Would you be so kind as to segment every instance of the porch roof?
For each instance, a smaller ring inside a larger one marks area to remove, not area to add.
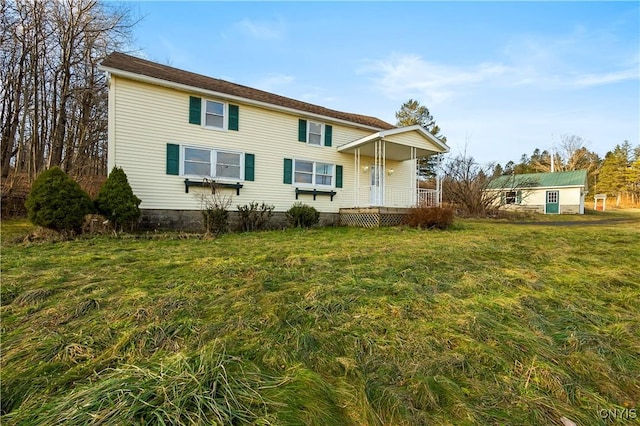
[[[360,148],[361,155],[373,157],[375,155],[374,150],[375,141],[383,140],[387,142],[385,150],[386,154],[385,157],[390,160],[403,161],[412,159],[411,152],[411,148],[416,148],[416,153],[417,157],[423,157],[441,153],[449,152],[449,147],[419,125],[409,126],[380,131],[340,146],[337,148],[338,152],[351,153],[355,153],[356,149]]]

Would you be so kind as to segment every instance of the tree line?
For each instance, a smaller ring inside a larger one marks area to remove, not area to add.
[[[127,11],[112,4],[104,4],[94,0],[58,0],[14,1],[0,0],[0,91],[2,98],[0,117],[0,133],[1,175],[4,180],[13,176],[27,176],[29,184],[42,171],[56,166],[73,176],[106,175],[107,123],[107,89],[104,75],[96,69],[100,61],[111,51],[120,49],[129,42],[131,25]]]
[[[588,178],[589,195],[592,196],[597,193],[603,193],[616,198],[616,205],[627,204],[635,205],[640,203],[640,145],[634,147],[627,140],[617,145],[602,158],[596,153],[586,148],[587,142],[581,137],[574,135],[562,135],[559,147],[551,153],[546,150],[535,149],[530,156],[523,154],[519,162],[509,161],[503,166],[499,164],[493,165],[492,176],[559,171],[587,170]]]

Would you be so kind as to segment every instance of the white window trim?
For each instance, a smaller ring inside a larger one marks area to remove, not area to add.
[[[214,99],[207,99],[203,98],[201,108],[201,118],[202,128],[218,131],[228,131],[228,104],[229,103]],[[207,126],[206,121],[207,112],[206,110],[207,102],[213,102],[218,103],[223,105],[223,117],[222,115],[223,127]]]
[[[325,123],[317,121],[307,120],[306,138],[307,144],[307,145],[317,147],[323,147],[324,145],[325,133]],[[310,142],[311,128],[311,123],[318,124],[319,124],[321,128],[320,131],[320,143],[317,145],[313,144]]]
[[[245,153],[243,152],[221,148],[214,148],[189,145],[180,145],[180,176],[185,178],[208,179],[215,179],[221,182],[235,182],[244,181],[245,171]],[[206,176],[190,174],[185,174],[184,169],[184,165],[186,160],[185,149],[191,149],[208,150],[210,155],[210,175]],[[233,178],[229,177],[219,178],[215,176],[217,165],[217,152],[222,152],[232,154],[238,154],[240,158],[240,165],[239,178]]]
[[[336,164],[331,162],[314,160],[300,159],[293,159],[292,170],[292,181],[293,185],[305,188],[331,189],[335,188],[336,178]],[[295,181],[296,175],[296,162],[305,162],[313,164],[312,179],[312,183],[300,183]],[[330,185],[320,184],[316,183],[317,173],[317,163],[328,164],[332,166],[332,171],[331,178],[332,184]]]
[[[512,190],[510,191],[505,191],[503,192],[504,200],[504,205],[518,205],[522,203],[520,202],[519,204],[518,199],[518,190]],[[513,202],[508,202],[510,192],[511,193],[513,193]]]

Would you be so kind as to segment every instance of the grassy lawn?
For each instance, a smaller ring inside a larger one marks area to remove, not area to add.
[[[563,226],[484,221],[457,221],[449,231],[421,231],[403,228],[370,229],[334,228],[231,234],[214,240],[184,239],[178,235],[95,237],[63,242],[18,242],[30,228],[21,221],[2,222],[1,350],[2,424],[137,424],[141,423],[299,425],[560,424],[563,416],[581,425],[606,424],[600,410],[640,411],[640,213],[629,213],[625,222]],[[609,213],[594,212],[598,218],[610,218]]]

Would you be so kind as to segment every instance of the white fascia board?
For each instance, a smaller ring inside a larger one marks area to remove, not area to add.
[[[372,134],[356,140],[349,142],[338,147],[337,148],[338,152],[356,148],[365,144],[376,141],[382,138],[381,132],[377,132]]]
[[[403,127],[382,131],[383,136],[391,135],[400,133],[413,131],[417,131],[424,137],[429,140],[437,146],[444,150],[442,152],[449,152],[449,147],[425,129],[419,125],[413,125],[411,126]]]
[[[192,86],[147,76],[100,65],[99,69],[108,73],[125,78],[184,91],[194,93],[230,100],[234,100],[243,103],[265,108],[318,119],[346,125],[351,127],[355,127],[370,130],[379,130],[379,128],[360,124],[323,115],[276,105],[269,103],[213,91]]]
[[[549,186],[531,187],[527,186],[521,187],[509,187],[491,188],[487,188],[486,191],[492,191],[511,190],[515,189],[524,190],[534,191],[539,190],[554,190],[565,189],[580,188],[584,188],[586,185],[565,185],[561,186]]]

